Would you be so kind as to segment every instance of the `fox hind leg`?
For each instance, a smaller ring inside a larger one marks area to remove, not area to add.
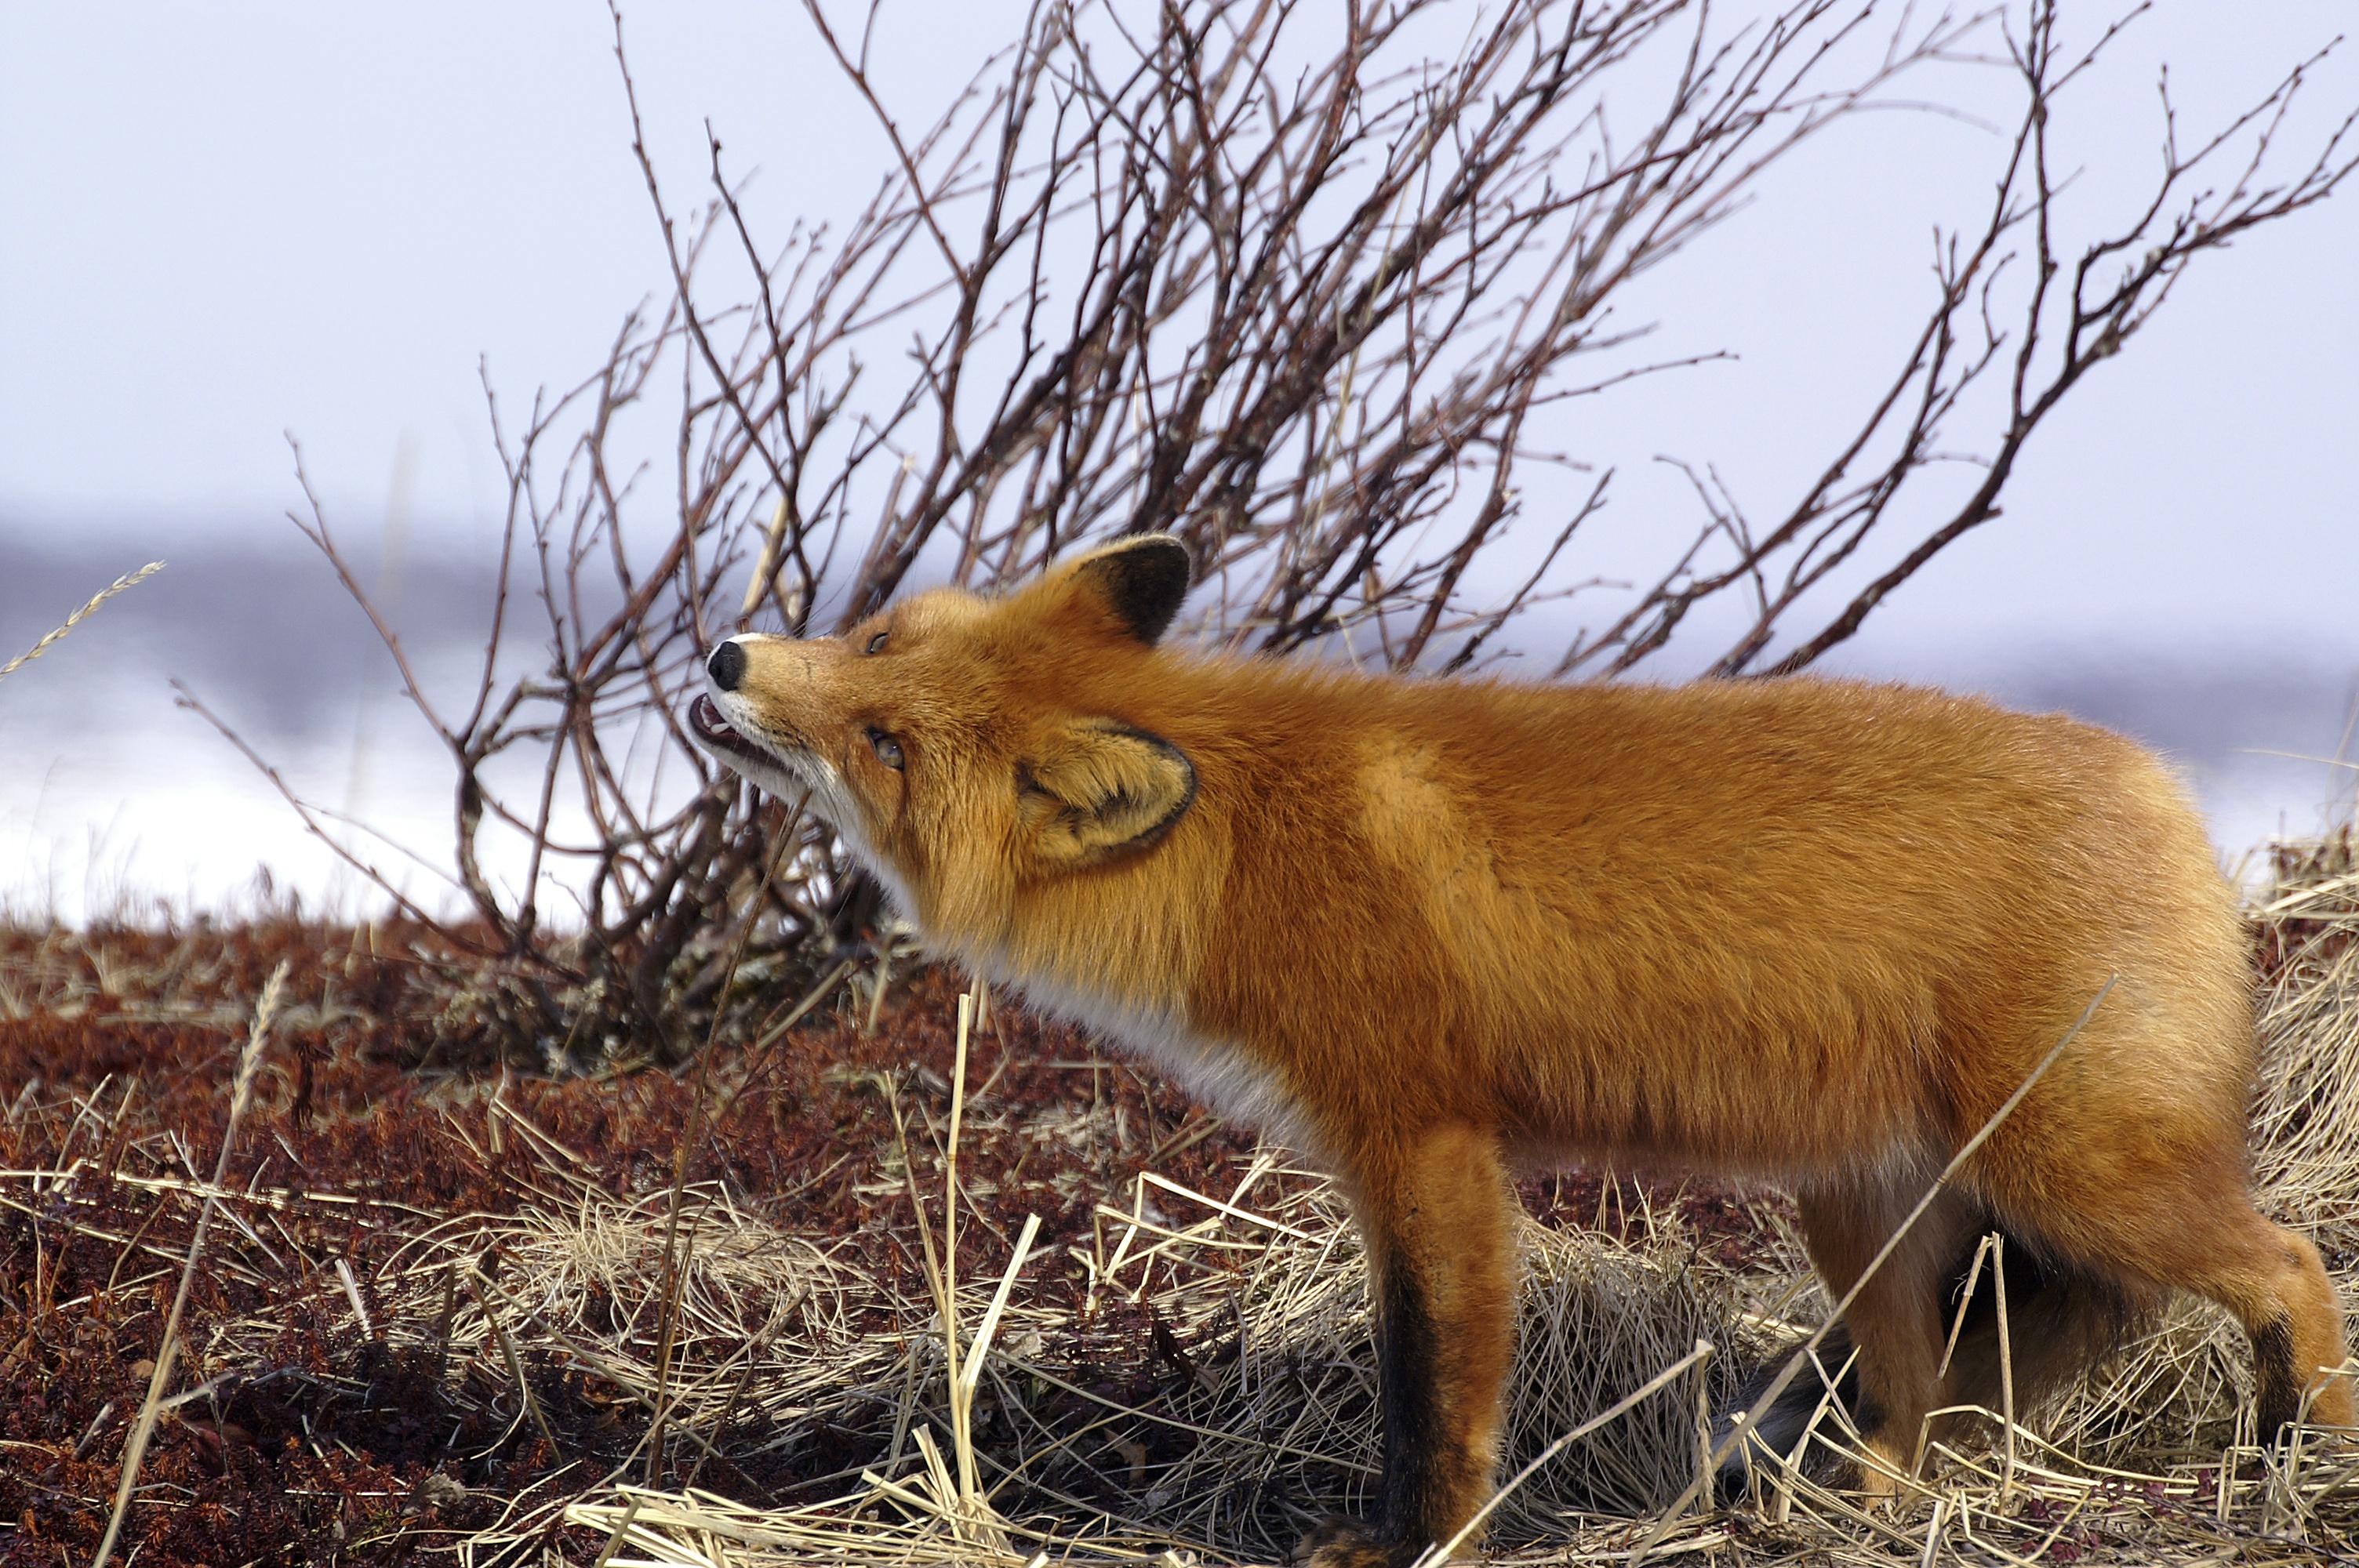
[[[2204,1146],[2203,1130],[2184,1124],[2168,1129],[2178,1137],[2105,1180],[2060,1141],[2028,1169],[2006,1171],[2016,1212],[2034,1216],[2046,1239],[2075,1266],[2134,1282],[2140,1291],[2177,1287],[2209,1297],[2237,1317],[2254,1346],[2258,1435],[2269,1443],[2303,1411],[2314,1424],[2347,1427],[2354,1422],[2353,1379],[2341,1370],[2347,1350],[2339,1298],[2314,1244],[2262,1217],[2252,1202],[2241,1141]]]
[[[1808,1249],[1830,1294],[1839,1300],[1859,1285],[1841,1328],[1856,1353],[1855,1376],[1842,1379],[1851,1414],[1869,1451],[1859,1477],[1863,1490],[1888,1497],[1914,1472],[1923,1420],[1940,1400],[1945,1288],[1956,1256],[1973,1244],[1976,1213],[1967,1201],[1950,1193],[1939,1196],[1873,1275],[1859,1281],[1914,1204],[1890,1186],[1848,1186],[1815,1188],[1798,1195],[1798,1209]],[[1824,1387],[1816,1374],[1807,1370],[1795,1386],[1806,1388],[1808,1401],[1789,1395],[1770,1414],[1793,1416],[1790,1432],[1764,1422],[1764,1439],[1788,1446],[1801,1436],[1799,1422]],[[1832,1335],[1821,1351],[1822,1360],[1840,1339]]]
[[[2339,1298],[2315,1246],[2306,1238],[2269,1222],[2246,1204],[2239,1214],[2218,1216],[2198,1256],[2173,1256],[2173,1282],[2216,1300],[2236,1316],[2251,1340],[2255,1360],[2257,1433],[2263,1444],[2274,1442],[2299,1417],[2320,1425],[2348,1427],[2355,1424],[2352,1378],[2341,1369],[2346,1355]]]

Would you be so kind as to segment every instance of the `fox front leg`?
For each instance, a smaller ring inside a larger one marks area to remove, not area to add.
[[[1365,1244],[1375,1317],[1383,1457],[1374,1528],[1356,1520],[1332,1519],[1304,1538],[1294,1561],[1312,1568],[1398,1568],[1432,1543],[1448,1540],[1489,1498],[1497,1454],[1501,1393],[1512,1356],[1516,1279],[1509,1193],[1495,1138],[1478,1130],[1455,1127],[1427,1131],[1405,1142],[1396,1159],[1353,1173],[1355,1209]]]

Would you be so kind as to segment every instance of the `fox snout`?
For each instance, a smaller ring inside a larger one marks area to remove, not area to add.
[[[712,757],[773,793],[789,793],[807,788],[828,771],[793,725],[782,722],[783,715],[766,712],[754,676],[754,658],[739,637],[720,643],[706,658],[709,690],[694,698],[687,714],[690,733]],[[772,638],[760,640],[774,643],[791,641]]]

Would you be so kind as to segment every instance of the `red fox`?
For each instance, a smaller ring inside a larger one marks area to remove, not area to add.
[[[2234,904],[2181,790],[2151,755],[2110,731],[1920,690],[1810,679],[1578,687],[1364,676],[1321,665],[1158,649],[1190,583],[1184,546],[1146,535],[1081,556],[1004,598],[923,592],[831,639],[738,635],[715,648],[690,729],[711,753],[767,791],[807,796],[938,951],[1149,1058],[1217,1111],[1256,1124],[1335,1173],[1364,1231],[1377,1329],[1384,1456],[1373,1522],[1330,1521],[1298,1555],[1321,1568],[1405,1563],[1464,1523],[1490,1496],[1514,1329],[1513,1170],[1583,1159],[1763,1177],[1792,1190],[1811,1255],[1832,1293],[1847,1291],[1947,1162],[2017,1088],[2108,979],[2119,980],[2082,1033],[1945,1190],[1845,1314],[1871,1490],[1909,1473],[1929,1410],[1997,1400],[1995,1314],[1940,1370],[1966,1260],[1986,1231],[2009,1237],[2009,1313],[2018,1397],[2055,1387],[2173,1288],[2223,1303],[2251,1335],[2261,1428],[2354,1422],[2339,1303],[2315,1247],[2255,1211],[2245,1134],[2255,1054],[2249,968]],[[1815,1388],[1763,1425],[1766,1439],[1798,1438]]]

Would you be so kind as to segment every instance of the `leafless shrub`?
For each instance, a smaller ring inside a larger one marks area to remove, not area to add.
[[[638,151],[671,265],[669,295],[624,324],[600,373],[516,421],[493,405],[509,492],[499,598],[473,695],[449,707],[429,697],[382,617],[378,624],[457,772],[457,871],[474,949],[515,977],[495,1013],[519,1046],[683,1042],[723,1006],[723,956],[749,922],[744,1028],[861,935],[868,904],[823,831],[714,773],[677,719],[711,641],[744,626],[834,629],[878,606],[913,576],[989,587],[1106,535],[1169,529],[1194,554],[1201,642],[1273,654],[1333,645],[1398,669],[1477,666],[1525,611],[1596,586],[1575,545],[1610,488],[1560,454],[1578,402],[1673,365],[1639,360],[1607,309],[1633,280],[1732,211],[1771,165],[1910,72],[1984,49],[2012,76],[2019,106],[1986,215],[1942,237],[1935,297],[1890,381],[1815,479],[1774,519],[1756,523],[1705,471],[1701,523],[1665,533],[1658,573],[1555,652],[1558,676],[1616,676],[1653,659],[1707,601],[1746,607],[1714,673],[1794,672],[1854,633],[1897,584],[1990,517],[2030,436],[2093,367],[2133,341],[2196,257],[2326,197],[2352,170],[2343,127],[2281,175],[2280,135],[2310,61],[2220,133],[2184,143],[2164,96],[2168,143],[2145,210],[2073,254],[2062,238],[2049,128],[2119,27],[2078,54],[2060,44],[2054,0],[1994,18],[1812,0],[1734,28],[1687,0],[1513,4],[1477,15],[1427,0],[1327,8],[1274,0],[1178,0],[1153,12],[1047,3],[939,120],[905,125],[875,89],[875,14],[855,33],[807,0],[815,38],[874,114],[894,153],[873,202],[845,227],[760,235],[716,138],[704,204],[685,213]],[[1931,510],[1927,467],[1979,445],[1979,481]],[[668,457],[637,463],[629,430],[659,404]],[[316,504],[303,525],[365,603]]]

